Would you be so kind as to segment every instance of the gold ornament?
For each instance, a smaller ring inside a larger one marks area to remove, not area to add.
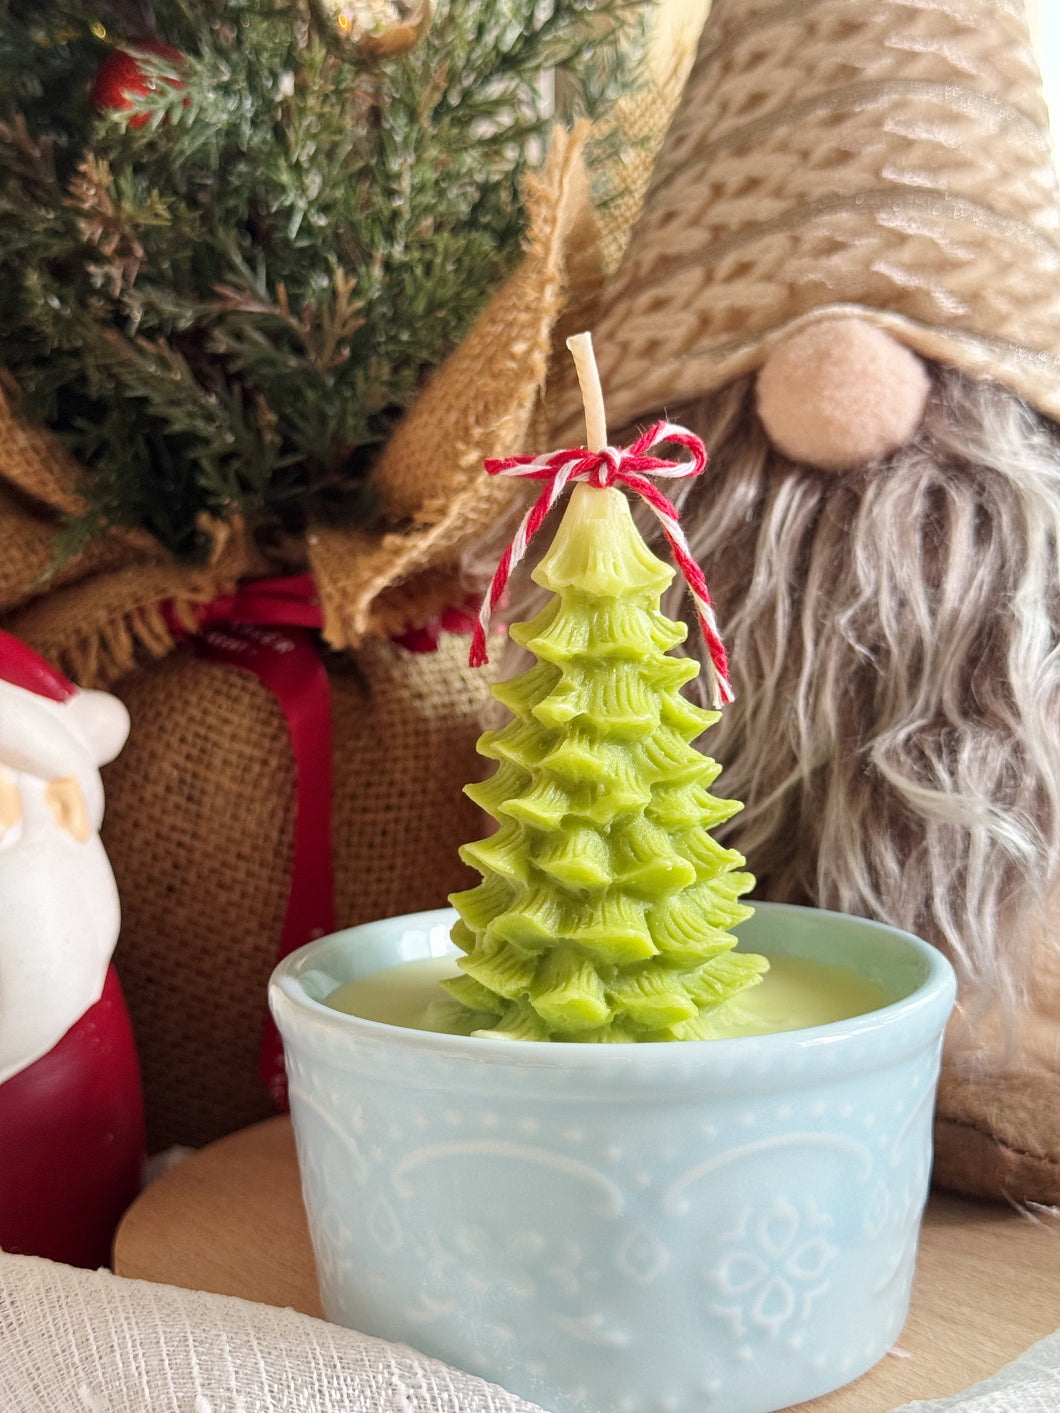
[[[394,57],[405,52],[418,42],[428,28],[431,18],[430,0],[311,0],[318,19],[341,47],[355,49],[360,53],[376,57]]]

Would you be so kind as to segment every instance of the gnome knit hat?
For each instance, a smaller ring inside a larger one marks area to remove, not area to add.
[[[715,0],[679,109],[661,150],[642,215],[593,333],[612,424],[623,427],[761,369],[776,349],[815,325],[829,325],[800,361],[804,369],[844,341],[867,382],[898,378],[907,407],[924,396],[908,353],[888,364],[888,344],[999,383],[1050,417],[1060,418],[1060,207],[1041,82],[1019,0]],[[577,430],[579,413],[575,388],[560,387],[554,434],[561,441]]]

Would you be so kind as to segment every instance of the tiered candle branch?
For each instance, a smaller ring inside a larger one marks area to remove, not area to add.
[[[488,615],[528,540],[569,481],[578,481],[552,545],[532,576],[554,596],[534,618],[509,630],[537,659],[535,667],[492,689],[512,720],[480,738],[479,751],[498,765],[490,778],[466,791],[500,825],[496,833],[460,851],[483,881],[451,898],[461,917],[453,929],[463,975],[445,985],[467,1009],[466,1027],[490,1036],[540,1040],[609,1041],[689,1039],[709,1036],[715,1009],[760,979],[768,964],[763,957],[737,952],[731,928],[753,911],[741,899],[755,883],[739,852],[719,846],[710,832],[742,806],[709,793],[721,767],[692,743],[720,714],[694,706],[680,691],[700,670],[694,659],[670,655],[687,630],[660,613],[660,598],[675,573],[649,550],[636,529],[620,482],[643,494],[644,471],[697,475],[707,460],[701,444],[684,430],[663,423],[625,452],[605,448],[600,409],[589,415],[591,448],[491,466],[497,475],[517,469],[547,484],[506,554],[484,608],[473,656],[481,661]],[[699,569],[693,575],[674,549],[702,610],[717,698],[729,700],[724,653]],[[651,445],[665,439],[689,447],[694,460],[676,466],[649,455]],[[671,506],[667,539],[679,548],[684,541]]]

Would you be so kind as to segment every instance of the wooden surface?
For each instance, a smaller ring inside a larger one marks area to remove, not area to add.
[[[802,1406],[799,1413],[887,1413],[904,1402],[953,1394],[988,1376],[1060,1325],[1060,1215],[1054,1210],[1029,1214],[1007,1207],[934,1194],[925,1219],[909,1320],[896,1350],[854,1384]],[[321,1312],[289,1120],[272,1119],[202,1149],[147,1188],[122,1221],[115,1243],[115,1268],[120,1275],[239,1296],[320,1316]]]

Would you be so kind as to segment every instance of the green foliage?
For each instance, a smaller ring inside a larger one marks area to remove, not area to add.
[[[552,546],[533,576],[555,594],[533,621],[512,627],[512,636],[539,660],[529,671],[492,689],[512,719],[480,740],[479,751],[498,764],[493,776],[466,791],[501,827],[460,852],[483,882],[450,898],[461,916],[452,932],[464,975],[443,985],[466,1008],[462,1028],[510,1038],[601,1042],[688,1039],[710,1036],[713,1010],[760,979],[766,959],[736,951],[730,928],[753,911],[739,900],[754,884],[739,852],[719,846],[709,832],[741,807],[708,790],[721,768],[690,743],[718,717],[686,700],[680,688],[699,671],[695,661],[670,655],[687,631],[659,612],[660,595],[673,576],[639,538],[622,492],[579,485]]]
[[[517,257],[526,221],[519,194],[524,171],[539,157],[550,120],[546,75],[558,70],[578,109],[594,115],[634,81],[646,0],[437,0],[427,34],[404,55],[384,60],[341,48],[303,0],[0,0],[0,364],[21,390],[23,411],[59,431],[85,466],[89,519],[74,532],[82,537],[109,523],[145,526],[183,557],[202,552],[200,516],[245,515],[263,542],[301,529],[309,515],[367,521],[374,511],[364,485],[373,459],[422,379],[454,347]],[[152,87],[126,111],[96,111],[90,96],[95,75],[116,44],[135,54]],[[132,48],[128,40],[150,34],[179,49],[180,59]]]

